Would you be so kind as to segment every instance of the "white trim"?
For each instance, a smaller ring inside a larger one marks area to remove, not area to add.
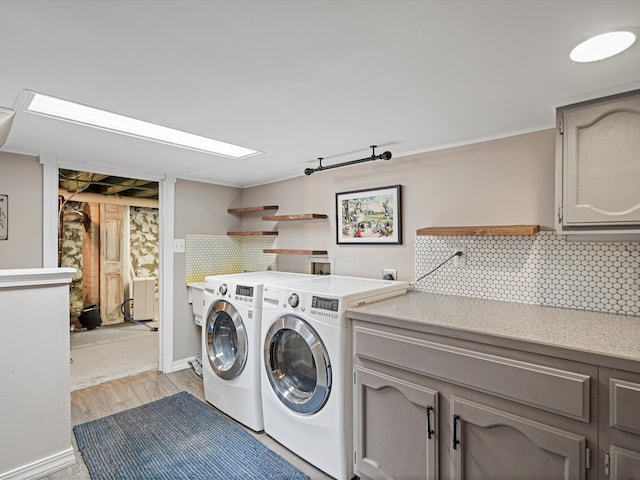
[[[43,167],[42,175],[43,189],[43,207],[42,211],[43,217],[42,260],[42,267],[58,267],[58,261],[58,169],[56,157],[48,156],[39,156],[39,160]]]
[[[0,473],[0,480],[18,480],[44,477],[58,471],[73,466],[76,462],[73,446],[48,457],[43,458],[29,464],[17,468],[7,472]]]
[[[174,328],[173,313],[174,259],[173,248],[174,226],[175,196],[175,188],[176,178],[168,176],[159,182],[159,202],[161,215],[159,229],[159,361],[159,370],[164,373],[175,371],[173,364],[173,334]]]
[[[30,269],[16,269],[0,270],[0,289],[5,288],[52,285],[69,284],[75,272],[75,268],[32,268]]]
[[[124,177],[159,181],[159,206],[161,215],[159,229],[159,294],[160,298],[159,315],[159,346],[158,358],[159,370],[164,373],[169,373],[173,367],[173,248],[175,187],[176,177],[165,177],[120,169],[115,169],[96,164],[82,163],[82,164],[60,161],[56,157],[48,156],[40,156],[40,162],[43,167],[43,266],[57,266],[58,213],[57,208],[58,182],[58,167],[66,168]]]
[[[191,357],[179,360],[173,363],[171,367],[171,372],[176,372],[178,371],[192,368],[191,362],[195,361],[195,357]]]

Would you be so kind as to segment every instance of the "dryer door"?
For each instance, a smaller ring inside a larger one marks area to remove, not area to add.
[[[321,409],[329,397],[332,379],[330,360],[326,349],[320,337],[307,322],[297,316],[285,315],[276,319],[267,332],[264,345],[264,359],[266,372],[272,388],[279,399],[285,406],[296,412],[304,414],[312,414]]]
[[[205,327],[207,336],[206,355],[210,364],[216,375],[223,379],[228,380],[235,378],[242,372],[246,363],[248,352],[248,342],[246,328],[239,313],[231,303],[222,300],[215,303],[208,314]]]

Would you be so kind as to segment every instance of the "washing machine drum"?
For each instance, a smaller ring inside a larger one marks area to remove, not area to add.
[[[248,340],[245,326],[240,315],[231,303],[224,301],[218,301],[212,307],[207,317],[205,328],[207,337],[206,355],[211,366],[216,375],[225,380],[231,380],[241,374],[246,364],[248,352]]]
[[[331,391],[332,375],[328,353],[320,337],[308,323],[299,317],[286,315],[278,318],[271,326],[266,334],[263,354],[268,379],[274,392],[282,403],[289,409],[302,414],[312,414],[320,410],[326,402]]]

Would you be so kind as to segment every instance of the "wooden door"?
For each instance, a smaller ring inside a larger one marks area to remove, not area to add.
[[[124,290],[128,279],[123,273],[128,271],[128,255],[128,207],[120,205],[101,204],[100,213],[101,236],[100,255],[100,308],[102,324],[106,325],[125,322],[119,308],[124,300]]]
[[[586,476],[585,458],[586,446],[585,437],[500,410],[451,395],[452,415],[451,421],[453,430],[451,452],[453,477],[457,479],[532,480],[583,480]]]
[[[436,417],[438,413],[437,391],[357,365],[355,369],[355,402],[354,406],[355,420],[355,473],[363,479],[433,480],[438,478],[438,470],[437,466],[439,433]]]
[[[637,158],[640,147],[640,94],[628,96],[567,109],[563,114],[564,129],[563,138],[563,224],[568,225],[582,226],[595,225],[619,225],[640,224],[640,163]]]

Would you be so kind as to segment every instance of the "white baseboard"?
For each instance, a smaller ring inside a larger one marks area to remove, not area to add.
[[[69,448],[48,457],[40,459],[34,462],[0,474],[0,480],[12,480],[35,479],[43,477],[73,465],[76,463],[73,446]]]
[[[192,368],[192,365],[189,363],[194,361],[195,357],[191,357],[187,358],[176,361],[174,361],[171,368],[171,372],[165,372],[168,373],[175,372],[186,369]]]

